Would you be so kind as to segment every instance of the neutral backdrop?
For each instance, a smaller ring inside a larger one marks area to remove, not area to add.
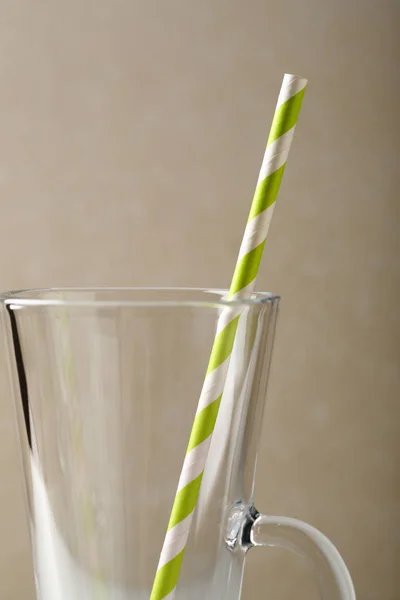
[[[287,71],[308,77],[310,83],[269,239],[258,287],[281,293],[283,298],[258,470],[257,501],[260,509],[302,518],[322,529],[334,541],[349,565],[360,600],[398,600],[400,596],[400,488],[399,483],[400,285],[399,118],[399,51],[400,7],[398,0],[279,0],[204,0],[198,3],[185,0],[0,0],[0,285],[2,289],[59,285],[160,285],[225,286],[229,283],[283,73]],[[5,600],[33,600],[33,586],[16,435],[3,358],[0,362],[0,597]],[[244,591],[245,600],[312,600],[318,596],[311,576],[298,557],[272,549],[250,552]]]

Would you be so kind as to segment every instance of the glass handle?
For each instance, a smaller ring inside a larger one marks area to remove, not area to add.
[[[256,513],[252,524],[249,529],[248,547],[261,546],[277,546],[289,549],[306,557],[311,565],[319,581],[320,592],[322,600],[355,600],[355,590],[348,570],[339,552],[330,540],[319,531],[310,525],[294,518],[275,516],[267,516]]]

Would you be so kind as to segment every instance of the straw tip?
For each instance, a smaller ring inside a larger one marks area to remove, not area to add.
[[[283,83],[287,85],[291,85],[296,84],[298,88],[299,87],[304,87],[308,84],[308,79],[301,76],[295,75],[296,74],[285,73],[283,80]]]

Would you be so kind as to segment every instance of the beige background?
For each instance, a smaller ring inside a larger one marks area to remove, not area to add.
[[[259,468],[258,503],[262,509],[307,519],[328,534],[340,549],[352,572],[359,600],[399,600],[400,527],[399,449],[400,253],[398,181],[399,155],[399,4],[397,0],[302,0],[225,0],[182,1],[83,0],[0,0],[0,187],[2,211],[0,222],[0,288],[79,284],[142,285],[169,284],[221,286],[229,282],[283,71],[309,76],[310,81],[300,125],[270,235],[258,287],[282,293],[283,299]],[[2,359],[0,419],[0,598],[7,600],[31,600],[33,595],[16,439]],[[274,549],[251,553],[246,576],[245,600],[316,599],[314,582],[299,558]]]

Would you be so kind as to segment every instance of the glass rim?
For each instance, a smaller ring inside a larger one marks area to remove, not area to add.
[[[0,293],[0,303],[12,308],[61,306],[78,307],[163,307],[171,306],[194,307],[233,307],[256,306],[274,303],[280,301],[280,296],[269,292],[253,292],[250,298],[227,299],[228,290],[216,288],[178,287],[152,287],[148,286],[140,287],[119,287],[95,286],[93,287],[64,287],[30,288]],[[77,295],[86,293],[103,293],[118,293],[146,294],[161,294],[176,293],[176,298],[167,299],[163,298],[121,299],[116,298],[104,299],[64,298],[56,296],[67,293],[73,293]],[[192,299],[178,298],[179,293],[197,295],[198,297]],[[53,294],[53,297],[41,298],[40,294]]]

